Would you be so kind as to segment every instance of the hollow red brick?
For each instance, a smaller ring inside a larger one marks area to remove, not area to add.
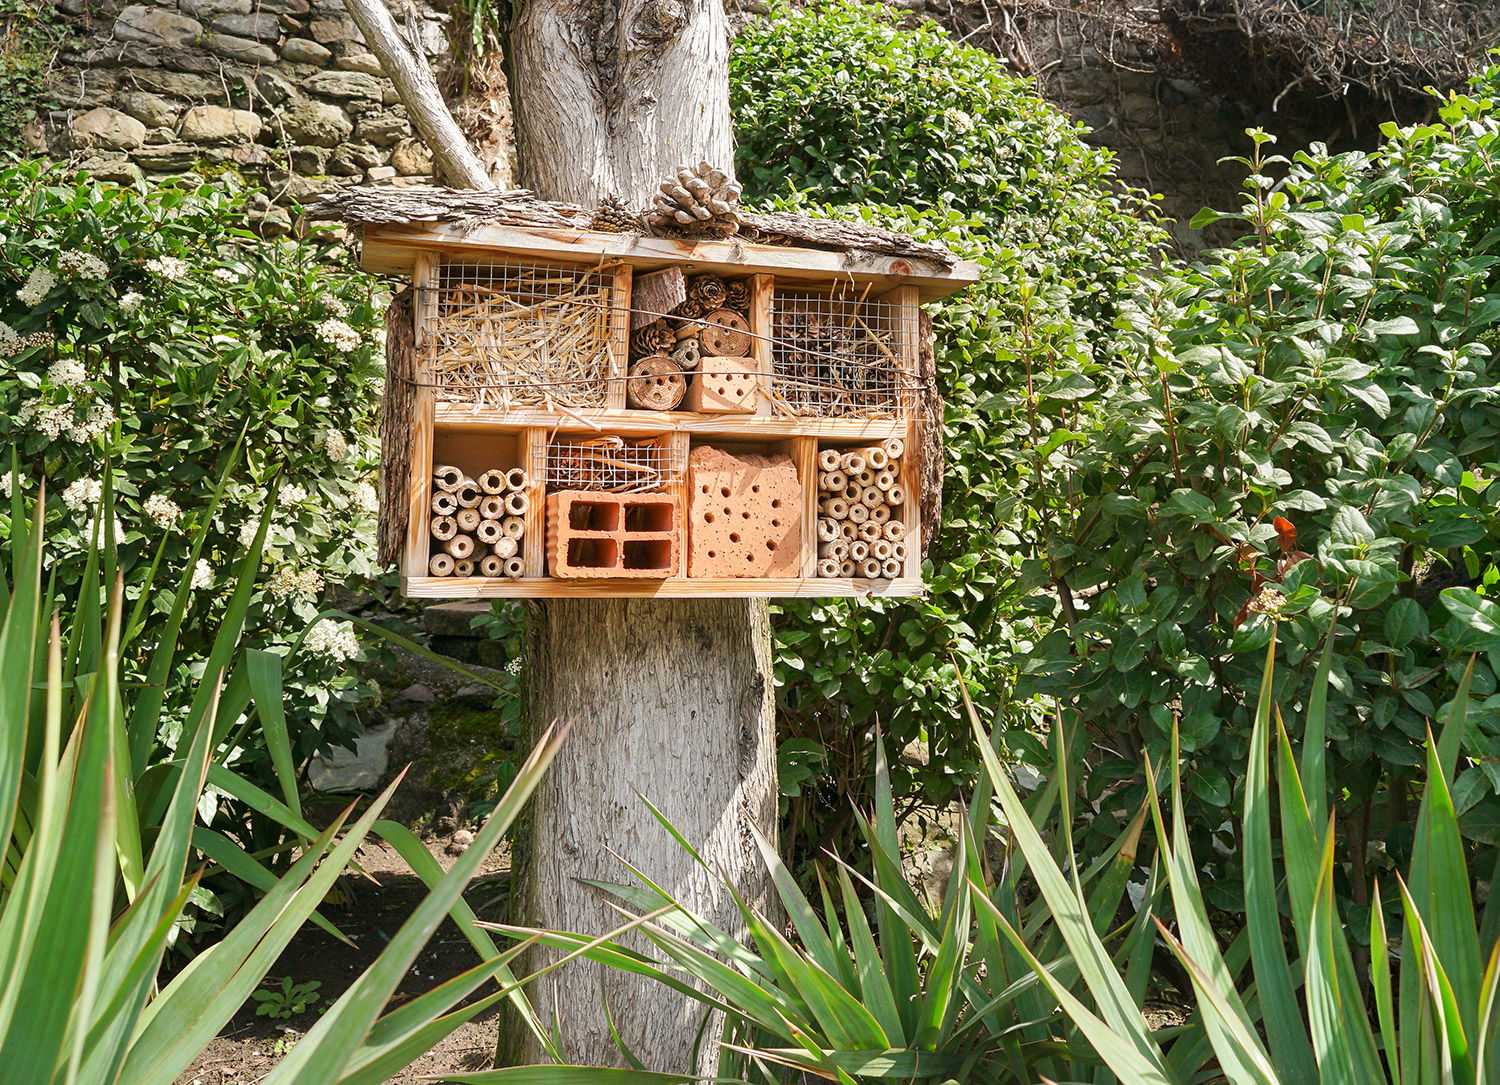
[[[582,491],[562,491],[547,497],[547,558],[549,575],[565,578],[629,577],[634,578],[665,578],[678,574],[682,537],[679,499],[669,494],[612,494]]]

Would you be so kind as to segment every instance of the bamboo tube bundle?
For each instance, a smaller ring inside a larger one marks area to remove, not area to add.
[[[606,385],[612,371],[612,275],[595,270],[520,264],[479,265],[450,262],[442,265],[424,326],[437,400],[481,407],[605,407]]]
[[[891,579],[901,576],[906,556],[908,527],[901,518],[906,495],[899,482],[905,442],[895,437],[878,445],[849,449],[823,448],[817,456],[819,517],[815,528],[818,541],[816,576],[861,579]]]
[[[430,532],[434,541],[428,569],[433,577],[519,577],[525,572],[521,552],[525,531],[524,514],[529,506],[529,475],[519,468],[489,470],[472,479],[456,466],[436,466],[433,471],[432,516]]]

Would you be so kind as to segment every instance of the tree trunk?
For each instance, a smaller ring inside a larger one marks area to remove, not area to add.
[[[630,880],[611,850],[714,922],[734,931],[741,927],[732,901],[653,819],[636,793],[649,797],[717,870],[754,903],[768,903],[771,885],[748,829],[751,824],[775,839],[776,795],[772,658],[767,606],[759,600],[562,600],[529,604],[528,717],[535,728],[557,719],[573,724],[569,739],[532,803],[529,828],[517,848],[525,923],[599,934],[619,924],[619,915],[579,879]],[[509,46],[521,183],[546,198],[592,205],[609,194],[641,207],[678,164],[703,160],[733,168],[727,92],[727,36],[721,0],[518,0]],[[605,1002],[624,1040],[648,1069],[687,1070],[701,1018],[688,999],[633,975],[573,961],[529,991],[542,1021],[560,1021],[568,1060],[593,1065],[625,1065],[605,1022]],[[513,1061],[542,1061],[530,1034],[512,1028]],[[706,1051],[698,1068],[711,1069],[713,1052]]]
[[[721,0],[517,0],[509,40],[520,183],[544,197],[592,206],[603,196],[615,196],[644,207],[655,188],[678,165],[706,159],[727,170],[732,169],[732,135],[728,105],[728,35]]]

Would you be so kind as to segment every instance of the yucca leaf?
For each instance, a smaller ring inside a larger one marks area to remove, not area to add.
[[[1414,959],[1419,963],[1420,977],[1425,996],[1425,1008],[1433,1020],[1443,1083],[1458,1085],[1474,1085],[1476,1074],[1462,1012],[1453,987],[1437,953],[1434,941],[1415,899],[1405,884],[1398,877],[1398,885],[1402,895],[1408,940],[1415,948]]]
[[[1298,1004],[1282,926],[1273,856],[1270,808],[1269,744],[1274,740],[1270,720],[1273,699],[1276,638],[1273,632],[1267,653],[1252,731],[1244,792],[1243,840],[1245,915],[1255,976],[1265,1015],[1265,1033],[1276,1070],[1291,1081],[1312,1081],[1316,1072],[1314,1054]],[[1310,759],[1321,766],[1321,718],[1315,736],[1310,724],[1304,746],[1304,773],[1309,762],[1308,749],[1316,745],[1319,751]],[[1318,697],[1319,681],[1327,682],[1322,665],[1314,684],[1314,701]],[[1321,782],[1314,789],[1314,796],[1321,794]]]
[[[890,984],[881,948],[875,940],[864,911],[864,907],[846,870],[840,865],[836,870],[848,925],[851,949],[859,981],[859,997],[879,1023],[887,1036],[903,1043],[907,1041],[895,996]]]
[[[1120,977],[1109,954],[1094,931],[1085,906],[1057,866],[995,756],[977,716],[970,717],[985,769],[1009,824],[1010,832],[1023,853],[1085,983],[1114,1036],[1134,1045],[1137,1058],[1157,1074],[1156,1080],[1165,1080],[1167,1070],[1160,1050],[1151,1039],[1138,1009]],[[1056,986],[1049,975],[1042,977],[1056,996]],[[1029,950],[1024,955],[1036,967]],[[1007,922],[1004,930],[1014,933]]]
[[[1393,1000],[1390,961],[1390,950],[1378,879],[1373,886],[1370,910],[1370,947],[1371,969],[1370,981],[1381,1035],[1387,1070],[1392,1085],[1401,1085],[1402,1079]]]
[[[828,933],[820,919],[771,844],[752,822],[749,827],[763,860],[777,890],[782,905],[799,936],[803,948],[811,959],[824,971],[833,976],[840,976],[847,963],[848,957],[837,954]]]
[[[248,684],[268,753],[281,790],[284,803],[298,818],[302,814],[296,772],[285,715],[281,656],[256,649],[245,652],[244,662]]]
[[[679,1075],[630,1069],[545,1065],[514,1067],[455,1076],[445,1074],[442,1080],[459,1085],[686,1085],[693,1082],[716,1080],[692,1075]]]
[[[1136,1034],[1123,1036],[1091,1011],[1064,986],[1055,979],[1047,968],[1033,956],[1017,932],[981,891],[975,899],[979,907],[990,909],[1002,931],[1033,969],[1103,1062],[1124,1080],[1136,1085],[1177,1085],[1176,1080],[1158,1058],[1147,1057],[1142,1051],[1156,1048],[1144,1019],[1125,1020],[1127,1030]],[[997,783],[997,794],[1002,790]]]

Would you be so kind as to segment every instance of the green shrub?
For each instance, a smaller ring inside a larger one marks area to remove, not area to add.
[[[22,153],[25,149],[22,138],[26,127],[54,102],[48,82],[49,73],[56,56],[70,37],[68,27],[55,5],[44,0],[0,0],[0,153]]]
[[[1492,153],[1500,120],[1492,95],[1500,85],[1498,68],[1463,95],[1446,100],[1433,124],[1386,131],[1374,152],[1331,155],[1318,146],[1286,163],[1257,154],[1249,161],[1248,239],[1165,278],[1120,318],[1132,347],[1078,385],[1078,396],[1098,423],[1057,447],[1033,485],[1039,498],[1072,498],[1031,544],[1022,573],[1028,586],[1059,588],[1070,607],[1039,593],[1031,604],[1060,623],[1023,661],[1022,692],[1051,694],[1074,706],[1105,736],[1112,755],[1089,776],[1090,799],[1137,773],[1141,752],[1168,759],[1174,718],[1180,718],[1189,819],[1197,826],[1196,851],[1210,856],[1209,833],[1233,828],[1259,656],[1278,617],[1284,631],[1277,697],[1291,708],[1309,699],[1316,646],[1337,617],[1329,710],[1329,781],[1350,824],[1347,859],[1353,886],[1368,881],[1369,863],[1403,862],[1411,847],[1411,809],[1422,788],[1424,737],[1438,705],[1453,698],[1467,645],[1448,634],[1437,590],[1456,583],[1489,593],[1497,581],[1500,371],[1492,354],[1500,312],[1495,246],[1500,237],[1500,173]],[[1498,657],[1484,656],[1474,671],[1476,706],[1465,741],[1472,758],[1454,782],[1455,803],[1471,840],[1500,842]],[[1212,903],[1240,907],[1234,833],[1226,830]],[[1051,443],[1069,423],[1047,408]],[[1267,177],[1284,164],[1284,182]]]
[[[371,283],[329,245],[257,238],[248,232],[248,197],[223,186],[142,190],[105,186],[30,164],[0,169],[0,439],[6,471],[15,455],[26,491],[47,478],[51,573],[70,596],[84,573],[85,532],[108,467],[118,498],[118,535],[128,597],[135,599],[158,552],[164,582],[175,583],[188,564],[190,538],[201,528],[208,542],[191,576],[192,614],[201,619],[220,613],[227,600],[232,560],[252,537],[268,491],[277,495],[265,573],[247,623],[247,641],[279,652],[315,618],[323,586],[372,572],[374,434],[381,352]],[[349,627],[328,623],[315,629],[288,680],[296,759],[353,732],[352,711],[364,695],[345,664],[359,649]],[[165,679],[172,688],[195,678],[206,650],[206,621],[190,621],[183,633],[184,662]],[[176,590],[157,590],[143,601],[148,647],[173,607]],[[209,496],[238,442],[243,454],[211,523],[206,521]],[[267,780],[263,747],[251,734],[240,764]],[[168,714],[156,740],[173,749],[181,719]],[[123,661],[128,679],[139,679],[138,657]]]
[[[1056,423],[1077,430],[1089,425],[1088,374],[1116,365],[1127,344],[1115,323],[1165,241],[1147,198],[1118,186],[1110,153],[1085,144],[1081,130],[990,54],[959,44],[932,23],[904,30],[886,8],[859,3],[829,3],[773,13],[742,33],[731,56],[731,94],[739,142],[738,169],[751,197],[799,205],[820,214],[873,219],[944,244],[985,267],[982,284],[934,309],[940,384],[947,401],[944,430],[948,445],[943,524],[925,572],[933,593],[922,601],[824,602],[784,606],[778,625],[778,678],[788,763],[821,765],[823,773],[792,806],[792,829],[815,848],[848,830],[848,793],[869,792],[869,722],[881,719],[897,749],[925,736],[931,755],[925,766],[897,761],[895,790],[945,804],[978,767],[962,719],[957,674],[962,667],[978,702],[990,709],[1006,704],[1015,653],[1034,640],[1017,585],[1021,563],[1037,538],[1070,513],[1068,491],[1047,489]],[[1006,744],[1045,765],[1046,754],[1026,729],[1035,713],[1009,714]]]

